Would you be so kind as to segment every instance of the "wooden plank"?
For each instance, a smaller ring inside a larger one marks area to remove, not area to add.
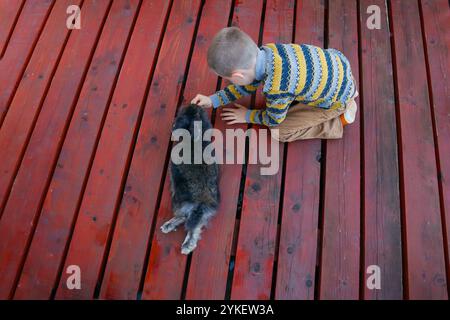
[[[63,145],[46,195],[33,238],[14,297],[16,299],[49,299],[54,288],[68,238],[90,162],[106,111],[124,54],[138,7],[138,1],[114,1],[100,38],[85,80]],[[41,165],[42,159],[48,156],[48,151],[32,162],[39,168],[40,175],[47,175],[51,164]],[[36,180],[37,174],[33,168],[28,167],[25,172]],[[149,41],[157,41],[159,32],[151,32]],[[27,207],[32,213],[38,202],[32,207],[29,199]],[[39,125],[39,121],[32,138],[36,136]],[[89,27],[89,32],[93,32],[95,28]],[[31,194],[31,198],[38,199],[35,195]],[[21,186],[22,191],[28,188]],[[95,16],[100,18],[99,12]],[[51,136],[58,137],[57,133]],[[60,66],[64,66],[63,60]],[[24,163],[21,170],[25,168]],[[63,111],[58,108],[58,112]]]
[[[60,27],[65,26],[66,20],[66,9],[69,4],[80,4],[80,1],[72,2],[65,0],[57,3],[53,9],[39,42],[28,65],[20,83],[0,131],[0,149],[9,156],[0,158],[0,166],[2,169],[0,172],[0,214],[5,205],[14,177],[20,164],[21,158],[39,112],[40,107],[43,102],[57,64],[61,50],[63,50],[69,31],[66,27]]]
[[[146,84],[150,69],[142,68],[142,61],[153,55],[157,43],[152,43],[150,54],[145,48],[149,45],[141,39],[128,51],[127,56],[131,56],[130,65],[123,65],[120,77],[105,124],[89,177],[66,260],[64,269],[73,264],[79,265],[84,272],[82,283],[84,290],[77,292],[67,289],[65,284],[66,276],[62,276],[57,293],[56,298],[92,298],[104,264],[106,260],[108,242],[110,241],[115,214],[126,177],[127,169],[131,155],[132,145],[136,138],[138,121],[141,115]],[[188,49],[194,29],[194,22],[199,6],[199,2],[182,1],[174,3],[160,53],[162,57],[177,57],[181,63],[177,66],[173,60],[162,60],[157,64],[150,89],[149,97],[164,95],[160,88],[170,87],[175,88],[166,84],[178,83],[180,71],[183,75],[185,66],[183,62],[187,60]],[[152,11],[156,8],[169,5],[164,1],[160,3],[153,3],[144,9]],[[144,83],[136,90],[136,84],[140,82]],[[173,92],[167,96],[175,96]],[[139,36],[134,39],[139,40]]]
[[[450,13],[448,1],[443,0],[424,0],[420,3],[423,14],[423,26],[428,58],[430,81],[429,85],[431,89],[435,126],[436,131],[435,136],[438,148],[438,157],[439,163],[438,170],[438,180],[441,186],[442,192],[442,205],[441,210],[444,210],[445,224],[445,229],[447,252],[447,259],[450,246],[450,159],[450,141],[445,137],[450,137],[449,105],[450,107],[450,82],[448,79],[448,70],[450,70]],[[447,260],[447,280],[450,278],[450,274],[449,261]]]
[[[180,247],[186,235],[182,232],[182,228],[177,232],[172,233],[169,237],[162,235],[159,229],[163,223],[173,217],[171,205],[169,179],[165,179],[162,194],[160,205],[157,215],[156,229],[153,237],[142,296],[143,299],[172,299],[177,300],[181,298],[181,294],[186,264],[186,256],[182,255]]]
[[[38,215],[38,211],[43,193],[63,134],[65,124],[78,93],[78,89],[83,79],[84,71],[88,65],[92,51],[95,47],[97,35],[101,29],[103,18],[107,11],[109,2],[103,2],[99,3],[87,0],[83,9],[83,14],[86,18],[85,28],[76,33],[73,33],[69,40],[45,100],[36,126],[31,137],[0,222],[0,270],[2,286],[0,293],[3,298],[10,297],[21,268]],[[77,58],[78,64],[72,63]]]
[[[16,90],[33,49],[53,5],[53,1],[27,1],[16,24],[14,31],[8,44],[8,50],[5,51],[4,55],[0,61],[0,86],[3,90],[0,90],[0,128],[10,104],[13,95]]]
[[[315,276],[316,272],[318,227],[320,191],[321,147],[321,140],[315,139],[291,142],[287,145],[286,170],[284,185],[283,206],[281,223],[275,298],[280,300],[287,299],[314,299]],[[294,43],[305,43],[323,47],[324,43],[325,9],[325,3],[314,0],[297,1],[296,15],[295,38]]]
[[[167,152],[170,139],[170,125],[175,114],[180,95],[188,58],[190,44],[187,40],[192,38],[190,33],[179,35],[176,30],[178,23],[188,23],[189,29],[185,31],[193,32],[198,9],[201,4],[197,1],[188,9],[180,2],[172,7],[171,20],[167,30],[167,43],[161,50],[160,56],[165,58],[157,67],[154,80],[159,82],[158,88],[155,87],[150,91],[126,183],[125,192],[121,201],[115,230],[101,289],[100,297],[106,299],[136,299],[145,267],[145,261],[150,234],[158,199],[158,195],[162,182]],[[170,47],[170,41],[179,36],[187,41],[183,41],[175,52]],[[207,82],[207,77],[196,77],[194,81]],[[209,28],[221,21],[209,21]],[[164,74],[172,73],[172,78],[164,79]],[[204,39],[196,45],[204,46]],[[157,124],[164,124],[166,128],[162,129]]]
[[[360,124],[359,120],[360,112],[359,108],[355,122],[344,128],[344,134],[342,139],[326,141],[326,152],[325,181],[322,238],[322,250],[320,288],[320,299],[359,299],[360,267]],[[358,13],[356,1],[340,0],[329,0],[329,7],[328,35],[329,41],[328,46],[341,51],[350,62],[352,73],[356,81],[356,88],[358,88],[359,78],[358,47]],[[356,101],[359,107],[359,97]]]
[[[2,157],[0,164],[1,169],[0,176],[0,214],[2,213],[16,172],[18,167],[31,130],[34,119],[38,112],[38,107],[44,98],[46,87],[48,86],[58,59],[59,54],[64,45],[68,32],[66,28],[59,28],[58,25],[64,24],[65,20],[61,13],[65,11],[69,1],[61,1],[54,8],[53,13],[48,20],[40,42],[36,48],[12,103],[7,117],[0,131],[0,149],[9,157]],[[14,259],[20,258],[23,252],[18,251],[10,258],[11,262],[2,261],[2,280],[3,284],[0,296],[8,297],[12,289],[12,285],[15,281],[17,263]],[[7,233],[2,233],[3,240],[0,248],[1,256],[6,257],[7,252],[13,248],[8,248]],[[12,227],[2,219],[1,229],[7,231]],[[25,246],[25,242],[16,244],[20,247]],[[16,219],[21,217],[13,215],[10,219]],[[24,226],[25,230],[30,226]],[[26,238],[21,240],[26,241]]]
[[[167,174],[164,178],[164,188],[156,219],[156,227],[151,244],[151,250],[145,278],[143,295],[143,299],[180,299],[181,295],[186,265],[186,256],[181,254],[181,245],[186,235],[183,228],[169,234],[163,234],[159,229],[162,224],[173,216],[170,200],[169,178]],[[217,77],[208,69],[205,58],[208,43],[212,36],[227,24],[231,5],[231,1],[207,1],[203,8],[191,64],[184,96],[183,102],[188,103],[200,91],[205,93],[214,91],[216,87]],[[165,139],[170,139],[170,134]]]
[[[371,290],[364,284],[363,299],[401,299],[403,294],[402,279],[401,211],[400,202],[398,153],[392,56],[386,4],[384,0],[364,0],[360,2],[361,37],[361,65],[362,73],[360,99],[361,103],[360,114],[363,125],[363,137],[364,151],[363,157],[364,193],[363,198],[364,270],[361,270],[367,279],[366,271],[368,266],[375,265],[381,267],[381,290]],[[369,5],[378,5],[381,10],[381,30],[369,30],[365,24],[368,18],[367,9]]]
[[[428,87],[426,75],[426,67],[423,44],[418,3],[393,0],[391,3],[394,40],[395,63],[397,72],[398,105],[399,123],[400,127],[404,216],[404,224],[406,236],[406,244],[408,297],[412,299],[447,299],[445,260],[436,163]]]
[[[226,290],[228,272],[234,231],[242,168],[242,164],[220,165],[220,184],[221,202],[216,215],[209,228],[203,233],[197,249],[193,252],[189,273],[186,299],[224,299]],[[260,24],[263,5],[262,1],[254,0],[235,2],[232,25],[238,27],[251,37],[258,44],[259,29],[254,27]],[[214,127],[224,133],[227,128],[246,130],[247,124],[229,126],[220,118],[220,111],[216,111]],[[245,106],[250,107],[251,97],[247,96],[238,102]],[[201,55],[201,59],[196,62],[204,65],[206,60],[206,49]],[[209,90],[205,88],[203,92],[214,91],[214,87]],[[227,150],[224,148],[221,155],[225,155]],[[195,96],[196,92],[190,92],[191,97]],[[222,81],[222,87],[226,87],[225,81]],[[238,153],[235,145],[234,154]],[[210,35],[207,39],[211,39],[214,34]],[[193,71],[198,68],[193,66]]]
[[[259,172],[263,165],[257,164],[249,164],[247,169],[239,235],[238,238],[235,268],[231,292],[231,299],[270,299],[273,267],[276,243],[281,184],[283,165],[284,144],[280,143],[279,148],[279,171],[274,175],[263,175]],[[264,25],[263,44],[273,42],[288,43],[292,42],[294,7],[294,1],[272,1],[267,1]],[[259,89],[256,99],[256,106],[265,106],[265,100]],[[249,148],[251,153],[257,148],[255,139],[251,139]],[[266,128],[256,126],[258,137],[261,129],[266,131]]]
[[[14,26],[17,20],[25,0],[4,0],[0,2],[0,59],[2,58],[7,46],[10,37],[14,29]]]

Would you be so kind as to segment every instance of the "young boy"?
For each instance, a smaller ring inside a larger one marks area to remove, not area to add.
[[[335,139],[343,137],[343,126],[354,122],[357,109],[355,99],[358,95],[348,59],[340,52],[333,49],[325,50],[314,46],[293,44],[277,44],[271,43],[258,47],[248,35],[236,27],[223,28],[213,39],[207,54],[208,65],[217,75],[229,80],[232,84],[210,96],[198,95],[190,102],[205,107],[217,107],[228,104],[244,96],[254,93],[259,85],[263,84],[263,93],[266,99],[266,108],[251,110],[236,104],[237,108],[227,108],[222,113],[222,119],[230,124],[239,123],[255,123],[278,129],[278,133],[271,130],[274,139],[284,142],[312,138]]]

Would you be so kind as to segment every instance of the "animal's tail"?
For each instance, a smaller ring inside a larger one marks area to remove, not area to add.
[[[210,218],[214,215],[215,211],[213,208],[205,204],[201,203],[193,206],[187,217],[185,224],[185,228],[189,231],[192,230],[197,227],[200,223],[203,225],[207,223]]]

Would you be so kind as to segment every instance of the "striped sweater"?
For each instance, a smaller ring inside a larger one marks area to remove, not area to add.
[[[257,55],[255,80],[251,84],[244,86],[240,86],[232,84],[210,96],[214,108],[225,105],[242,97],[254,93],[259,85],[263,85],[262,91],[266,99],[266,109],[247,110],[246,118],[247,122],[261,124],[268,126],[275,126],[281,123],[285,118],[290,105],[294,101],[325,109],[336,108],[341,104],[345,104],[355,93],[355,86],[348,59],[340,51],[333,49],[322,49],[316,46],[301,44],[279,44],[269,43],[261,47]]]

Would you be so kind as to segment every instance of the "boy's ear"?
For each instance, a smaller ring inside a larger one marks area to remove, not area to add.
[[[233,72],[231,76],[233,77],[237,77],[243,79],[244,77],[244,76],[241,72],[237,71]]]

